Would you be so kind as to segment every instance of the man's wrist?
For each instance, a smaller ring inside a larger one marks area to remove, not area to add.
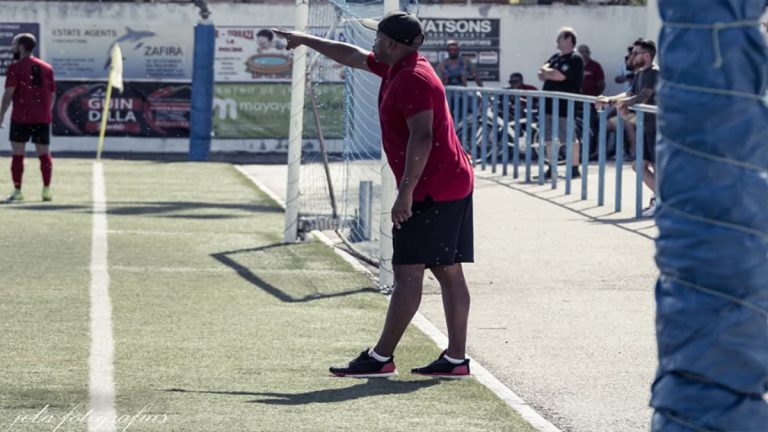
[[[398,191],[399,196],[400,195],[410,196],[412,195],[415,188],[411,183],[406,183],[404,182],[400,187]]]

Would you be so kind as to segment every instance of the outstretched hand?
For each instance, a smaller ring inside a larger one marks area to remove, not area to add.
[[[305,33],[295,31],[291,31],[274,28],[271,30],[278,36],[284,38],[287,42],[286,49],[289,50],[296,48],[302,44],[302,39]]]

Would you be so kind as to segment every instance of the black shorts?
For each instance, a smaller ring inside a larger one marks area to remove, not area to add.
[[[655,131],[646,131],[644,135],[643,158],[644,161],[654,163],[656,162],[656,135]]]
[[[652,114],[646,114],[645,118],[643,156],[644,161],[655,163],[656,159],[656,116]]]
[[[9,138],[12,143],[25,143],[31,140],[33,144],[46,145],[50,145],[50,124],[25,124],[17,123],[12,121],[10,127],[10,136]]]
[[[401,224],[401,228],[393,228],[393,252],[392,265],[401,265],[422,264],[429,267],[474,261],[473,240],[473,218],[472,193],[465,198],[453,201],[435,202],[428,196],[426,200],[413,203],[411,219]]]

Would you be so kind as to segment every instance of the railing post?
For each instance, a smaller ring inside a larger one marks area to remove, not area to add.
[[[591,102],[583,102],[583,109],[582,134],[581,147],[582,152],[581,159],[582,172],[581,189],[581,199],[586,201],[588,193],[588,176],[589,158],[591,138],[591,116],[592,106]]]
[[[489,133],[493,134],[491,138],[492,149],[491,158],[491,167],[492,173],[496,174],[496,167],[498,159],[499,143],[499,136],[497,128],[498,124],[498,96],[501,95],[494,94],[490,94],[489,96],[492,107],[492,120]]]
[[[473,166],[477,165],[477,123],[478,119],[477,96],[475,91],[472,91],[470,95],[472,109],[470,114],[472,118],[472,122],[471,137],[470,141],[471,151]]]
[[[574,122],[575,118],[574,107],[575,104],[573,99],[568,99],[567,104],[566,140],[566,167],[565,195],[571,195],[571,187],[572,171],[571,167],[573,164],[573,151],[574,129]]]
[[[502,105],[503,113],[503,121],[502,128],[503,126],[502,139],[502,162],[503,166],[502,173],[505,177],[508,173],[509,153],[509,133],[508,129],[509,121],[509,94],[502,94],[501,96],[503,101]]]
[[[517,179],[519,177],[518,166],[519,168],[520,148],[520,120],[521,116],[520,109],[521,109],[520,96],[515,95],[514,110],[514,136],[513,159],[513,178]]]
[[[532,128],[533,118],[532,113],[532,109],[528,108],[526,110],[526,147],[525,152],[526,174],[526,183],[531,183],[531,169],[532,149],[533,139],[532,135],[533,133]],[[533,101],[533,96],[527,96],[527,103],[528,107],[532,107]]]
[[[636,161],[635,159],[636,181],[636,198],[635,202],[636,212],[636,217],[639,219],[642,215],[643,185],[644,169],[644,162],[643,158],[644,148],[644,140],[645,136],[644,131],[644,112],[639,110],[636,111],[636,124],[635,147]]]
[[[456,90],[450,90],[449,97],[448,95],[449,100],[452,100],[452,104],[453,108],[451,113],[453,117],[454,121],[454,128],[458,127],[460,116],[460,92]]]
[[[599,126],[598,149],[598,206],[604,206],[605,179],[606,149],[606,133],[607,113],[605,109],[604,109],[599,112]]]
[[[481,146],[481,169],[485,171],[486,167],[487,151],[488,138],[487,115],[489,98],[488,97],[488,92],[484,91],[482,93],[482,106],[480,114],[481,139],[482,137]]]
[[[554,97],[552,101],[552,114],[551,118],[552,124],[552,131],[550,135],[551,139],[550,150],[550,163],[549,167],[551,175],[551,188],[556,190],[558,177],[559,149],[560,142],[558,137],[559,135],[559,97]]]
[[[539,142],[540,140],[538,155],[538,161],[539,171],[538,184],[543,185],[545,180],[544,177],[545,172],[544,169],[544,165],[546,154],[546,134],[547,126],[545,109],[546,97],[542,95],[539,100],[540,101],[539,110],[539,119],[538,123],[539,127]]]
[[[616,148],[615,152],[616,158],[615,164],[616,168],[615,191],[615,211],[620,213],[622,206],[622,172],[624,156],[624,124],[621,115],[617,114],[616,119],[617,119],[616,136]]]
[[[461,92],[462,96],[462,125],[461,140],[464,150],[468,151],[469,149],[467,141],[468,130],[470,126],[468,119],[468,92],[464,91]]]

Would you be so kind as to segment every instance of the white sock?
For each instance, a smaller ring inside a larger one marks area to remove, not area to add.
[[[375,352],[375,350],[371,348],[369,351],[369,355],[376,360],[380,362],[385,362],[389,361],[392,357],[386,357],[382,356]]]
[[[443,357],[451,363],[457,365],[462,363],[466,360],[464,359],[457,359],[450,357],[446,354],[444,354]]]

